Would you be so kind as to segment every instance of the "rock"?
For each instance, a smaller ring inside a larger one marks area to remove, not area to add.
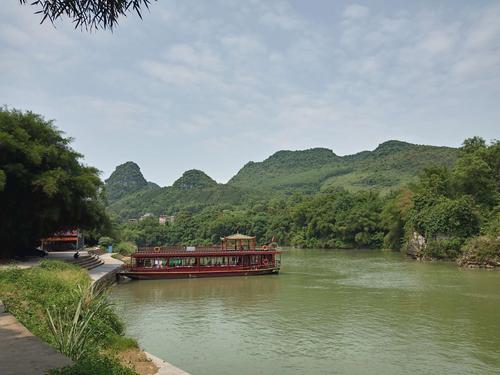
[[[411,238],[410,239],[407,244],[406,250],[406,254],[411,257],[415,259],[419,259],[419,260],[423,258],[424,254],[427,244],[425,237],[418,233],[419,232],[414,231]]]

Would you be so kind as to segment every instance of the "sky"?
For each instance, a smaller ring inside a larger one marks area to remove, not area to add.
[[[500,1],[363,1],[181,0],[159,0],[143,13],[143,20],[132,14],[122,19],[114,31],[85,32],[74,28],[68,19],[41,25],[33,7],[9,0],[0,7],[0,105],[40,113],[75,140],[72,147],[84,155],[83,162],[101,169],[103,179],[107,178],[117,165],[130,160],[138,163],[146,179],[164,186],[170,185],[188,169],[200,169],[219,182],[227,182],[247,161],[261,161],[277,151],[327,147],[340,156],[373,149],[386,140],[395,139],[421,144],[459,146],[465,138],[478,135],[489,141],[500,137]]]

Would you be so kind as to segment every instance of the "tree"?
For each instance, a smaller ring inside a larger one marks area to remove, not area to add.
[[[105,229],[111,224],[104,210],[102,186],[97,169],[82,165],[79,160],[82,156],[69,147],[71,139],[63,137],[62,132],[55,128],[52,121],[46,121],[38,114],[0,108],[0,175],[3,182],[0,186],[0,254],[9,256],[20,253],[37,245],[40,238],[64,227],[78,226],[82,229]]]
[[[69,17],[75,24],[75,28],[79,27],[86,30],[99,29],[112,29],[117,25],[119,16],[126,16],[127,12],[136,12],[138,16],[142,19],[141,8],[149,9],[150,0],[35,0],[28,4],[37,8],[36,14],[42,14],[41,24],[48,19],[51,23],[64,16]],[[20,4],[26,4],[28,0],[20,0]]]

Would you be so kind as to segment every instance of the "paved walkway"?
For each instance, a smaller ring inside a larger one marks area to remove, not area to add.
[[[90,278],[95,282],[108,275],[109,273],[114,271],[122,266],[123,262],[119,260],[112,257],[108,252],[104,254],[100,255],[100,259],[104,261],[104,264],[88,271]]]
[[[71,360],[57,351],[27,330],[15,317],[5,312],[3,304],[0,301],[0,374],[5,375],[40,375],[44,374],[50,369],[63,367],[72,364]]]

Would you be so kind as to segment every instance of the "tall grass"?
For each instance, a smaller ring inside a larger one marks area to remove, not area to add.
[[[90,342],[103,333],[96,330],[96,326],[92,324],[93,320],[102,313],[109,308],[109,303],[105,297],[102,289],[97,291],[93,284],[84,286],[78,285],[76,290],[77,298],[77,302],[76,306],[52,306],[46,309],[49,322],[49,327],[54,340],[56,348],[64,354],[74,360],[80,359],[89,350]]]

